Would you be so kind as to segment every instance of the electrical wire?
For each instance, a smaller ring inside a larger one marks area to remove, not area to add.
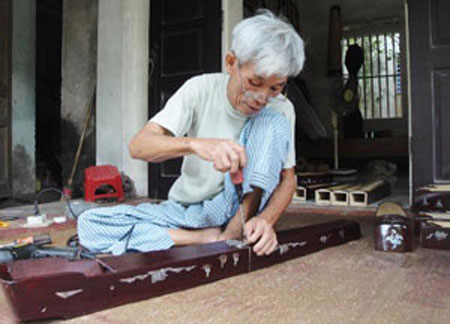
[[[62,198],[66,201],[67,208],[74,219],[77,219],[79,215],[75,214],[75,213],[72,208],[70,201],[66,195],[60,190],[56,188],[45,188],[36,194],[35,200],[34,203],[34,211],[35,215],[40,215],[39,204],[39,199],[43,193],[52,191],[60,193]]]

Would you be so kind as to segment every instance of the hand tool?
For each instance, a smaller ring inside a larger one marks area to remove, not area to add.
[[[50,235],[44,234],[45,235],[41,235],[29,236],[24,238],[20,238],[13,241],[9,243],[4,244],[0,244],[0,249],[3,248],[15,248],[26,245],[31,244],[39,245],[50,244],[52,243],[52,239],[51,239]]]
[[[9,226],[9,222],[4,221],[0,221],[0,228],[5,228]]]
[[[234,183],[235,188],[238,198],[239,207],[239,211],[241,219],[242,229],[242,235],[244,239],[246,238],[245,231],[245,220],[243,210],[243,205],[242,207],[244,197],[242,185],[243,181],[243,171],[244,170],[240,169],[235,173],[231,174],[231,178],[233,185]]]

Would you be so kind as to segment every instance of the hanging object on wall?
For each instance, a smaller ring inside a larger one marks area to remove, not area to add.
[[[349,73],[349,76],[343,88],[342,94],[343,116],[343,132],[344,138],[363,138],[363,119],[359,107],[359,102],[360,98],[359,91],[359,86],[357,77],[358,73],[364,62],[364,54],[362,49],[358,44],[353,44],[349,46],[345,56],[345,65]]]
[[[333,6],[330,8],[329,23],[328,46],[327,74],[331,76],[337,74],[342,75],[342,58],[341,49],[342,27],[340,10],[340,6]]]
[[[336,94],[335,88],[342,89],[342,58],[341,49],[342,27],[340,9],[338,5],[330,7],[329,22],[328,47],[327,67],[326,67],[328,76],[332,77],[332,89],[330,101],[332,109],[331,110],[331,125],[333,129],[334,155],[334,168],[335,170],[339,169],[339,144],[338,146],[339,138],[339,118],[342,113],[340,101]]]

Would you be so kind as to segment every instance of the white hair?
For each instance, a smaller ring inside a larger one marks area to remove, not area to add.
[[[268,10],[262,10],[255,16],[243,20],[234,27],[232,37],[231,49],[238,59],[241,65],[249,62],[254,64],[256,73],[266,76],[275,75],[282,77],[297,76],[301,71],[305,60],[303,40],[291,25],[275,15]]]

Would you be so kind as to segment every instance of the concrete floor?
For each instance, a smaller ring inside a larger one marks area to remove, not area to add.
[[[362,209],[340,208],[320,208],[316,206],[300,205],[294,202],[279,222],[278,229],[286,229],[345,218],[360,222],[363,235],[362,239],[251,273],[226,279],[207,285],[98,312],[66,321],[54,321],[54,323],[253,323],[375,323],[446,323],[450,317],[450,256],[449,252],[417,248],[411,253],[386,253],[374,251],[374,207]],[[70,221],[63,226],[37,229],[38,232],[49,232],[57,244],[64,244],[67,238],[75,232],[75,223]],[[51,214],[65,213],[64,203],[56,202],[42,205],[42,210]],[[14,323],[10,307],[0,307],[0,323]],[[16,209],[2,209],[0,215],[19,213]],[[29,205],[19,209],[25,214],[31,210]],[[0,294],[0,304],[7,304],[4,296]],[[0,234],[5,240],[3,228]]]
[[[369,215],[350,213],[344,217],[360,222],[363,235],[362,239],[251,273],[226,279],[207,285],[98,312],[66,321],[54,321],[54,323],[229,323],[351,323],[446,323],[450,315],[450,276],[448,271],[450,264],[450,254],[446,251],[429,250],[418,248],[412,253],[384,253],[373,250],[374,219]],[[343,215],[302,213],[298,205],[292,205],[279,224],[279,229],[291,228],[340,219]],[[14,323],[8,307],[0,307],[0,323]],[[62,242],[72,230],[58,231],[61,236],[55,239]],[[4,297],[0,295],[0,303],[5,303]]]

